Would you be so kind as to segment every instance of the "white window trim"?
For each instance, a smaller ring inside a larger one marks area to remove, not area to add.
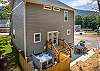
[[[43,5],[43,9],[50,10],[52,10],[52,6],[47,5]],[[50,7],[50,9],[48,8],[45,7]]]
[[[64,22],[68,22],[68,11],[64,11]],[[65,13],[67,13],[67,20],[65,20]]]
[[[67,35],[71,35],[71,29],[67,29]],[[68,34],[68,32],[69,32],[69,33]]]
[[[47,39],[49,42],[49,35],[48,37],[49,33],[54,34],[52,33],[57,33],[57,40],[58,38],[59,40],[59,33],[61,32],[57,31],[51,31],[47,32]],[[57,45],[58,43],[58,39],[57,41]],[[53,35],[52,38],[53,40]]]
[[[17,38],[15,37],[16,33],[16,31],[13,27],[13,32],[12,36],[13,34],[13,39]]]
[[[15,35],[15,31],[16,32],[14,28],[13,29],[13,35]]]
[[[56,11],[60,11],[60,9],[59,7],[53,7],[53,10]],[[57,10],[58,8],[59,10]],[[55,8],[56,8],[56,9],[55,10]]]
[[[37,33],[34,33],[34,43],[38,43],[41,42],[41,32]],[[40,34],[40,41],[35,41],[35,36],[36,34]]]

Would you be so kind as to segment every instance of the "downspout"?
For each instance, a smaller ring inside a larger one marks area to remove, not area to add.
[[[12,33],[13,35],[13,23],[12,16],[12,12],[11,10],[10,19],[10,31],[9,35],[11,36],[11,44],[13,43],[13,39],[12,38],[13,38]],[[12,9],[13,11],[14,4],[14,0],[10,0],[12,1],[9,1]]]
[[[26,3],[25,1],[24,3],[24,51],[26,61],[27,59],[27,54],[26,54],[27,52],[26,49],[27,51],[26,46],[26,5],[25,7]]]
[[[73,26],[74,24],[73,29],[73,35],[74,37],[75,27],[75,23],[76,19],[75,8],[74,11],[74,17]],[[75,41],[73,36],[73,47],[74,45],[74,41]]]
[[[98,5],[99,15],[100,13],[100,0],[97,0]]]

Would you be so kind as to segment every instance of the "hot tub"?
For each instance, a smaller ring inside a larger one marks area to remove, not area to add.
[[[37,68],[41,69],[39,70],[47,68],[53,65],[54,63],[54,57],[52,53],[47,51],[46,52],[42,52],[37,54],[33,54],[32,56],[33,60],[33,62]]]

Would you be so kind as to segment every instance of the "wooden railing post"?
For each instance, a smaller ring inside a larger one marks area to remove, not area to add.
[[[64,49],[65,47],[68,52],[68,56],[69,54],[71,57],[71,52],[72,50],[69,45],[69,44],[64,41],[64,39],[59,39],[59,45],[63,47]]]
[[[63,40],[63,49],[64,47],[64,38]]]
[[[47,41],[46,45],[47,43],[47,48],[49,48],[54,51],[55,54],[58,62],[59,62],[59,52],[52,44],[52,42],[48,41]]]

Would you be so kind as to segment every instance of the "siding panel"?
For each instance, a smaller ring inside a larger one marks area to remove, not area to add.
[[[47,36],[47,32],[52,31],[58,31],[60,32],[59,37],[62,38],[66,39],[66,41],[71,42],[73,42],[73,33],[72,35],[73,31],[73,19],[74,21],[73,16],[74,18],[73,13],[73,11],[69,11],[69,22],[64,22],[64,12],[63,8],[60,12],[52,11],[44,10],[42,5],[33,4],[27,3],[26,6],[26,27],[27,33],[26,31],[27,39],[26,37],[27,41],[27,48],[28,52],[27,50],[28,55],[32,54],[33,50],[36,52],[41,51],[42,51],[45,44],[46,44]],[[42,35],[42,39],[41,43],[38,43],[34,44],[34,39],[33,37],[35,36],[33,36],[35,32],[39,32],[43,33],[40,35]],[[68,28],[71,28],[71,36],[67,36],[67,32],[66,34]]]
[[[13,27],[15,30],[15,39],[13,39],[13,41],[17,47],[19,49],[24,50],[24,4],[23,2],[20,6],[13,11],[13,16],[12,14],[13,22]]]

